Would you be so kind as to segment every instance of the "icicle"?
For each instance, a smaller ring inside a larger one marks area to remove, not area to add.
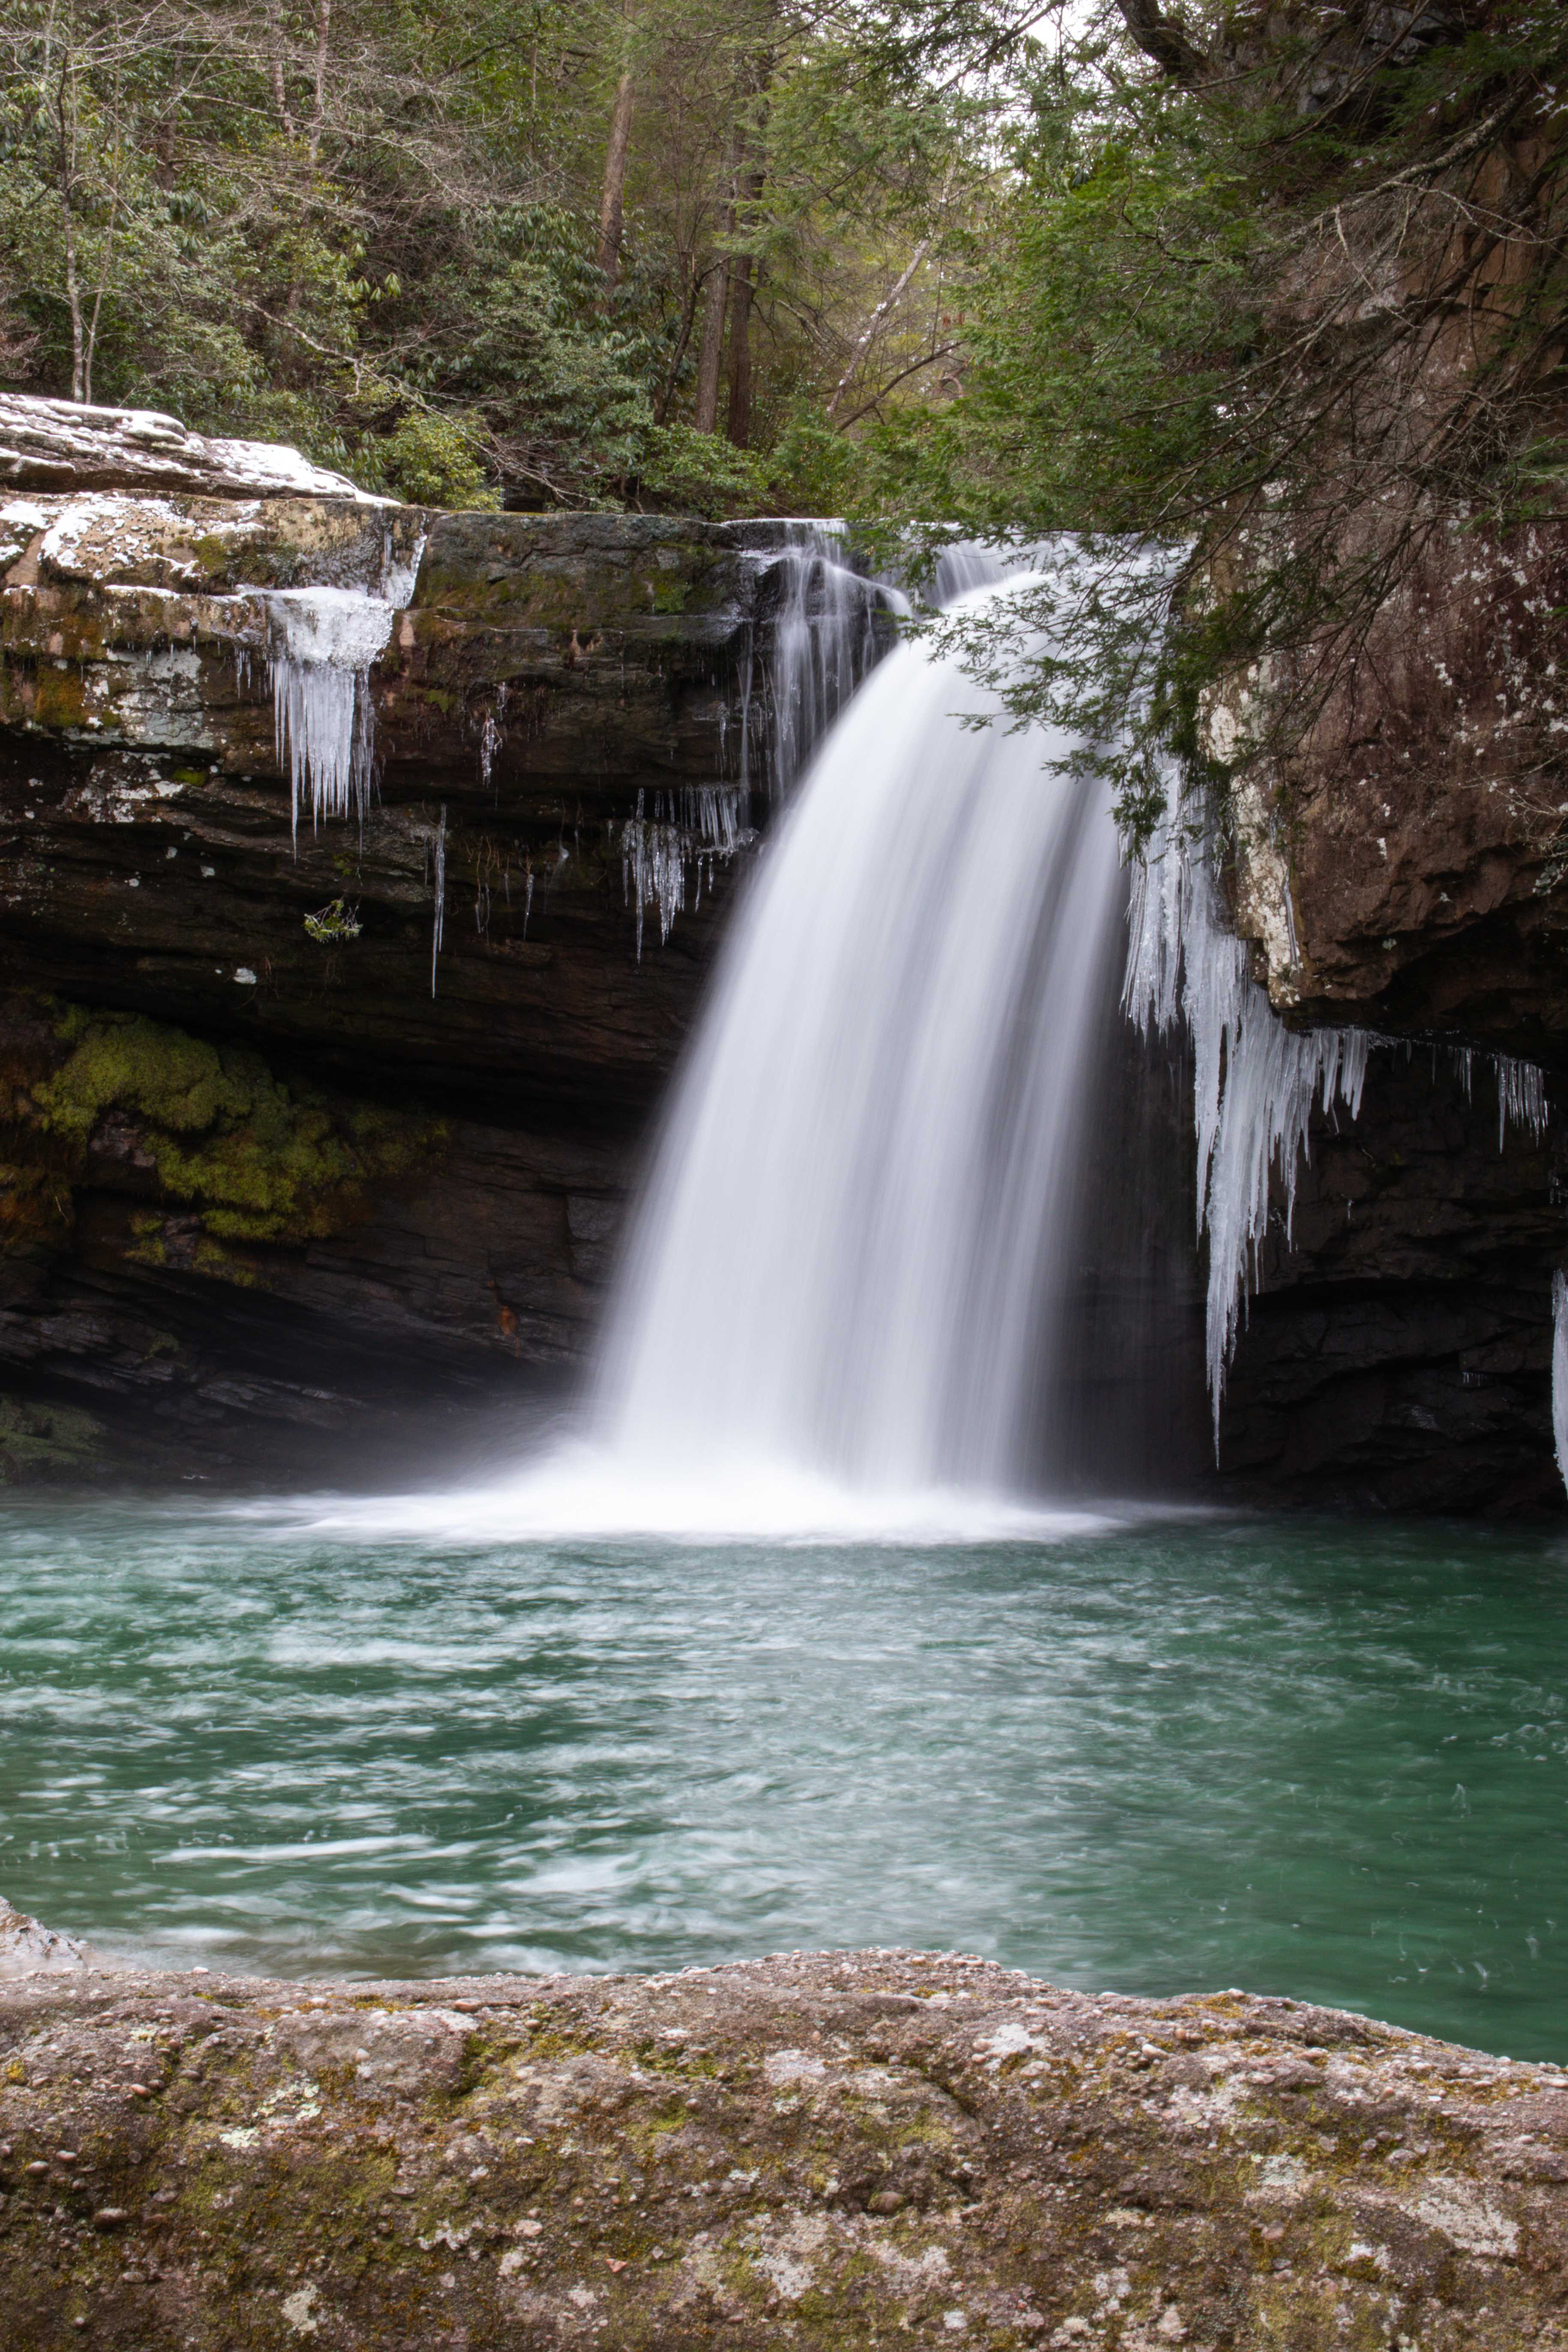
[[[1546,1131],[1548,1114],[1543,1071],[1537,1065],[1500,1054],[1492,1058],[1498,1096],[1500,1151],[1504,1146],[1508,1121],[1528,1128],[1536,1142],[1542,1140]]]
[[[495,758],[502,739],[495,714],[487,711],[483,723],[479,749],[479,772],[482,788],[488,789],[491,782]]]
[[[687,845],[681,826],[670,817],[666,796],[655,796],[653,817],[644,815],[645,795],[640,789],[634,815],[621,825],[621,843],[624,896],[634,909],[637,961],[642,960],[644,907],[658,908],[661,943],[666,941],[676,916],[685,907],[685,868]]]
[[[1224,1384],[1249,1283],[1255,1283],[1269,1222],[1271,1173],[1277,1169],[1284,1188],[1286,1236],[1291,1234],[1300,1160],[1306,1155],[1312,1107],[1343,1101],[1354,1118],[1359,1109],[1371,1037],[1364,1031],[1316,1030],[1299,1034],[1284,1027],[1249,972],[1247,947],[1225,926],[1207,842],[1195,843],[1173,817],[1163,824],[1143,868],[1134,875],[1123,1004],[1135,1023],[1166,1031],[1181,1010],[1189,1027],[1194,1050],[1198,1233],[1208,1232],[1207,1366],[1217,1453]]]
[[[760,571],[782,571],[782,584],[761,686],[769,728],[764,758],[754,761],[751,727],[756,661],[749,644],[739,666],[738,777],[733,782],[681,788],[677,795],[659,795],[650,817],[640,796],[636,816],[622,823],[614,837],[622,854],[626,900],[635,910],[638,960],[642,960],[644,908],[658,908],[662,942],[686,904],[685,866],[694,867],[694,904],[699,904],[705,879],[711,895],[716,866],[753,838],[748,821],[754,781],[776,802],[788,793],[818,744],[890,643],[889,618],[910,609],[900,590],[855,572],[846,561],[842,528],[835,523],[787,523],[785,543],[749,552]],[[728,711],[721,716],[720,771],[729,766]]]
[[[396,612],[405,609],[412,602],[426,541],[426,534],[419,532],[404,558],[397,558],[390,529],[384,537],[382,572],[378,596]]]
[[[431,971],[433,1001],[436,994],[437,962],[443,943],[445,881],[446,804],[442,804],[438,829],[434,838],[434,904],[432,961]]]
[[[1291,1235],[1299,1166],[1308,1154],[1310,1120],[1315,1100],[1330,1111],[1341,1101],[1354,1118],[1359,1112],[1369,1050],[1396,1042],[1362,1029],[1290,1031],[1273,1012],[1265,992],[1249,975],[1248,949],[1229,929],[1213,873],[1213,847],[1171,815],[1163,824],[1133,881],[1123,1005],[1135,1024],[1167,1032],[1180,1012],[1188,1024],[1194,1052],[1198,1234],[1209,1236],[1206,1345],[1217,1450],[1224,1384],[1249,1286],[1257,1282],[1275,1171],[1283,1188],[1286,1239]],[[1498,1088],[1500,1150],[1511,1119],[1542,1138],[1548,1117],[1543,1072],[1532,1063],[1491,1055]],[[1474,1070],[1472,1048],[1451,1048],[1450,1062],[1469,1100]]]
[[[292,835],[296,850],[301,797],[308,788],[313,823],[357,813],[362,824],[374,773],[374,724],[370,686],[371,670],[389,640],[396,614],[411,598],[424,543],[422,535],[406,559],[395,562],[389,534],[384,543],[379,594],[361,589],[329,587],[257,591],[267,614],[277,758],[290,772]]]

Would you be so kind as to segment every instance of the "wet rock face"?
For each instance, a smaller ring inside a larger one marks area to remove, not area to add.
[[[1278,1008],[1292,1018],[1364,1025],[1402,1034],[1438,1034],[1535,1058],[1561,1061],[1568,1033],[1568,672],[1563,661],[1561,613],[1568,597],[1568,519],[1545,519],[1504,539],[1458,520],[1431,533],[1416,565],[1379,612],[1357,654],[1344,660],[1299,744],[1239,795],[1232,898],[1239,930],[1257,942],[1260,971]],[[1270,682],[1240,679],[1210,708],[1210,745],[1220,760],[1256,722]]]
[[[8,1166],[0,1275],[0,1363],[30,1398],[136,1423],[130,1454],[109,1444],[107,1465],[206,1470],[330,1459],[343,1431],[371,1415],[456,1421],[570,1373],[593,1322],[643,1129],[684,1037],[749,835],[742,778],[766,724],[772,530],[616,518],[424,514],[332,495],[136,495],[111,485],[85,492],[0,495],[0,1151]],[[297,835],[270,677],[280,597],[308,588],[381,590],[402,573],[405,599],[356,693],[372,735],[376,781],[362,818],[313,820],[308,778]],[[106,1066],[70,1137],[50,1090],[66,1084],[87,1023]],[[0,1474],[48,1475],[54,1433],[0,1428]],[[169,1076],[193,1051],[213,1061],[214,1117]],[[717,788],[738,814],[738,840],[709,837]],[[409,1149],[365,1148],[392,1123]]]
[[[1479,1055],[1468,1087],[1448,1056],[1420,1045],[1373,1051],[1358,1118],[1315,1117],[1290,1237],[1276,1216],[1230,1376],[1221,1423],[1222,1486],[1243,1498],[1316,1507],[1451,1512],[1562,1513],[1563,1485],[1553,1454],[1551,1407],[1552,1276],[1563,1255],[1568,1141],[1558,1121],[1542,1139],[1515,1123],[1500,1128],[1495,1079]]]
[[[340,1987],[114,1973],[82,1964],[0,1986],[0,2335],[35,2352],[86,2342],[146,2352],[317,2345],[697,2347],[903,2343],[1120,2352],[1414,2343],[1436,2352],[1533,2352],[1568,2342],[1568,2077],[1553,2067],[1511,2064],[1322,2009],[1229,1994],[1158,2001],[1075,1995],[975,1960],[873,1952],[782,1958],[656,1979],[499,1979]]]
[[[6,962],[34,985],[90,1003],[119,1000],[166,1020],[237,1034],[350,1079],[438,1087],[450,1097],[523,1100],[536,1089],[622,1117],[644,1112],[667,1066],[724,871],[715,872],[674,951],[638,971],[624,828],[681,811],[666,799],[734,782],[749,715],[742,688],[760,576],[720,530],[631,519],[377,516],[317,500],[145,502],[108,497],[9,502],[16,552],[0,595],[0,820],[8,857],[2,920]],[[304,816],[296,840],[270,682],[269,591],[349,579],[410,562],[423,544],[417,587],[366,684],[380,785],[362,825]],[[341,902],[345,921],[306,924]]]

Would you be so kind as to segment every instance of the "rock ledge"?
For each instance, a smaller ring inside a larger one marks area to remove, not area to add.
[[[84,2342],[153,2352],[262,2347],[706,2347],[929,2345],[1117,2352],[1333,2345],[1440,2352],[1568,2346],[1568,2074],[1493,2059],[1339,2012],[1231,1992],[1167,2000],[1081,1996],[966,1957],[881,1950],[786,1957],[669,1976],[315,1985],[81,1968],[0,1984],[0,2339],[37,2352]]]

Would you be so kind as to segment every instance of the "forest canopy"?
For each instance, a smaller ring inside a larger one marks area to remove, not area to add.
[[[1025,36],[994,10],[975,11],[960,39],[876,7],[791,5],[791,0],[590,0],[571,11],[529,0],[18,0],[0,32],[0,373],[14,388],[173,410],[193,426],[294,441],[313,457],[412,499],[456,502],[499,491],[516,505],[666,504],[708,510],[806,502],[842,478],[855,427],[895,399],[948,400],[956,389],[961,281],[1002,152],[996,128],[1016,99]]]
[[[1399,192],[1371,272],[1412,260],[1430,198],[1480,257],[1437,309],[1531,278],[1538,320],[1507,364],[1531,414],[1475,416],[1444,461],[1479,479],[1504,452],[1550,470],[1563,296],[1560,174],[1568,28],[1554,0],[1455,0],[1251,12],[1194,0],[1180,13],[1144,0],[1037,8],[1019,0],[591,0],[569,12],[536,0],[18,0],[0,33],[0,376],[16,389],[171,409],[194,426],[295,441],[311,457],[416,500],[939,512],[978,526],[1189,530],[1249,478],[1279,472],[1281,373],[1316,373],[1320,404],[1343,404],[1368,357],[1292,317],[1326,242],[1350,255],[1385,189]]]
[[[19,390],[170,409],[196,428],[285,440],[373,488],[426,503],[841,514],[906,538],[920,522],[1021,540],[1064,529],[1201,552],[1207,593],[1183,601],[1155,680],[1142,677],[1153,573],[1140,559],[1065,636],[1060,679],[1031,667],[1018,698],[1093,726],[1137,703],[1160,741],[1180,740],[1206,677],[1307,644],[1351,645],[1437,522],[1457,513],[1503,530],[1560,506],[1568,461],[1567,16],[1559,0],[1294,0],[1270,9],[1180,0],[585,0],[575,9],[513,0],[15,0],[0,30],[0,380]],[[1139,790],[1124,775],[1123,814],[1140,824]]]

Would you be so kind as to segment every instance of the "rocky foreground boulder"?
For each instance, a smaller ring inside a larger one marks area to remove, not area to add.
[[[0,1992],[0,2343],[34,2352],[85,2343],[138,2352],[436,2352],[579,2346],[687,2352],[712,2346],[1059,2347],[1061,2352],[1550,2352],[1568,2340],[1568,2073],[1497,2059],[1326,2009],[1227,1992],[1167,2000],[1075,1994],[971,1958],[891,1951],[793,1956],[653,1978],[511,1978],[319,1985],[112,1970],[79,1950],[41,1971],[16,1958]]]

